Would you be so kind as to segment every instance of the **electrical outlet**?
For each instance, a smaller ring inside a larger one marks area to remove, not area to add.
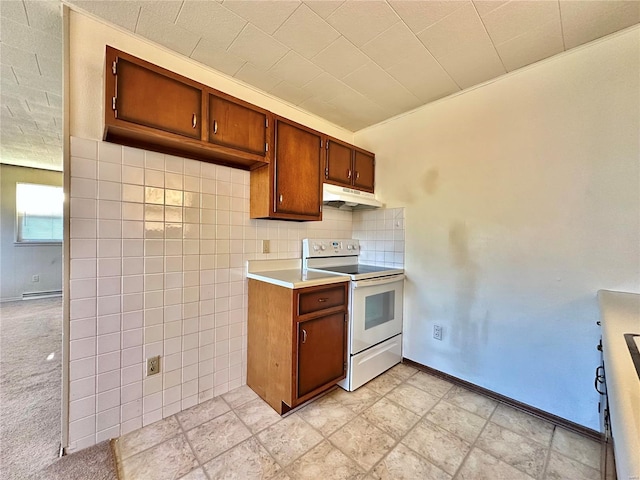
[[[39,282],[39,275],[33,275],[32,278],[32,282]]]
[[[160,355],[153,357],[147,359],[147,376],[155,375],[156,374],[160,372]]]
[[[437,340],[442,340],[442,326],[438,325],[434,325],[433,330],[433,338]]]
[[[270,253],[270,241],[268,240],[262,240],[262,253],[265,254]]]

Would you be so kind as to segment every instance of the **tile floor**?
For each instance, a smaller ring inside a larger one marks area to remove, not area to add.
[[[245,386],[124,436],[117,441],[124,480],[169,479],[199,480],[210,479],[324,479],[342,479],[531,480],[599,480],[600,443],[592,440],[405,365],[399,365],[352,393],[338,388],[294,413],[281,417]]]

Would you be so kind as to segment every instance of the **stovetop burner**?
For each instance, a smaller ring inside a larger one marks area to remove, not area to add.
[[[364,274],[384,272],[398,269],[388,267],[367,265],[361,264],[354,265],[332,266],[320,268],[324,270],[337,273],[341,273],[351,275],[360,275]]]
[[[404,269],[400,267],[383,266],[363,264],[359,263],[360,247],[359,241],[355,239],[340,239],[336,240],[318,239],[303,239],[302,265],[305,269],[350,275],[353,281],[404,274]]]

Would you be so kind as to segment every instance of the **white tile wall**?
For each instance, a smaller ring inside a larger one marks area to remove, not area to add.
[[[70,300],[71,304],[70,389],[70,451],[88,447],[106,438],[117,437],[246,383],[246,289],[245,262],[250,259],[300,258],[302,238],[349,238],[352,234],[352,212],[326,208],[323,221],[303,223],[249,219],[249,172],[101,142],[71,137],[71,243]],[[146,378],[145,358],[161,354],[162,374]],[[271,254],[257,253],[262,239],[270,240]]]
[[[404,208],[394,208],[392,209],[362,210],[353,212],[353,238],[360,240],[361,251],[360,262],[379,265],[404,267],[405,232],[404,219]]]

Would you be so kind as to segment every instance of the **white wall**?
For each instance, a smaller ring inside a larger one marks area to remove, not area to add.
[[[389,207],[406,207],[406,296],[405,357],[586,426],[598,429],[597,395],[593,389],[594,371],[599,362],[596,291],[602,288],[640,292],[640,30],[635,28],[570,52],[355,134],[356,143],[377,153],[377,193]],[[444,341],[432,339],[433,324],[443,325]]]
[[[62,186],[62,172],[29,168],[2,164],[0,168],[0,208],[0,301],[16,300],[21,299],[23,293],[62,291],[62,245],[25,245],[16,244],[16,186],[17,182]],[[39,275],[39,282],[32,282],[32,275]]]

